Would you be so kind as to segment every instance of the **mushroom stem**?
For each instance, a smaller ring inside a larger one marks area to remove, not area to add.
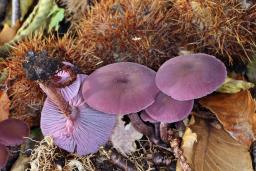
[[[168,123],[165,123],[161,122],[160,125],[160,137],[164,142],[168,142]]]
[[[52,101],[52,102],[56,104],[61,111],[62,111],[65,116],[69,117],[71,115],[71,111],[70,106],[65,100],[63,97],[56,88],[51,85],[47,85],[43,83],[39,83],[40,88],[46,93],[47,97],[49,97]]]
[[[155,137],[158,139],[160,139],[160,124],[161,123],[158,122],[154,123],[154,129]]]
[[[128,116],[130,120],[132,125],[136,130],[140,132],[146,136],[148,136],[150,140],[156,144],[160,143],[159,142],[159,139],[156,137],[155,132],[153,127],[147,125],[142,121],[137,113],[131,113],[133,114],[129,114]]]

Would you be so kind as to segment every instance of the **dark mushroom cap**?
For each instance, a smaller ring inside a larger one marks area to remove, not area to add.
[[[172,98],[162,93],[159,93],[156,98],[156,100],[152,105],[145,109],[145,110],[149,117],[150,117],[154,120],[167,123],[171,123],[176,122],[182,120],[188,116],[192,110],[194,102],[194,100],[183,101],[179,101]]]
[[[190,100],[200,98],[209,94],[216,90],[224,81],[226,77],[227,73],[225,65],[218,59],[213,56],[201,53],[197,53],[199,54],[194,54],[175,57],[165,62],[159,69],[156,75],[156,84],[159,89],[166,94],[177,100],[183,101],[184,100]]]
[[[84,83],[82,91],[84,99],[88,105],[95,109],[106,113],[115,114],[125,114],[134,113],[146,108],[153,103],[156,95],[159,91],[155,84],[154,80],[155,76],[155,72],[151,69],[145,66],[139,64],[128,62],[121,62],[108,65],[100,68],[93,72]]]
[[[41,115],[41,125],[42,133],[46,136],[51,136],[53,139],[55,144],[61,148],[67,151],[72,152],[76,152],[80,155],[85,155],[91,153],[97,152],[99,146],[104,145],[108,141],[113,129],[115,125],[116,120],[115,115],[108,114],[94,110],[84,103],[81,91],[73,98],[69,101],[69,96],[64,96],[66,88],[62,90],[64,91],[60,91],[66,101],[68,101],[72,111],[71,117],[66,117],[51,100],[47,98],[44,104]],[[85,78],[78,77],[79,81],[83,82]]]
[[[5,167],[6,163],[7,163],[9,154],[7,149],[6,146],[5,146],[1,144],[0,145],[0,169],[4,167]]]
[[[0,144],[2,144],[8,146],[13,146],[21,144],[24,142],[24,137],[28,137],[30,131],[28,125],[22,121],[21,121],[17,119],[7,119],[1,122],[0,123]]]

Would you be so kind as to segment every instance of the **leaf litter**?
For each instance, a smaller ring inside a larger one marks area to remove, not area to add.
[[[209,122],[205,120],[196,118],[195,123],[187,128],[185,135],[183,138],[183,143],[182,147],[184,151],[185,156],[189,159],[190,164],[195,171],[226,171],[230,170],[235,171],[253,171],[252,164],[250,154],[248,150],[248,146],[239,143],[231,137],[222,129],[217,129],[211,126]],[[180,170],[179,165],[177,170]]]

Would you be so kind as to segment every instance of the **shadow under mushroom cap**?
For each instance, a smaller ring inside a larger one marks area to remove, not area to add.
[[[147,107],[153,103],[156,95],[159,91],[155,84],[154,80],[155,76],[155,71],[145,66],[136,63],[126,62],[121,62],[104,66],[98,69],[88,76],[88,79],[84,82],[82,92],[85,100],[87,104],[94,108],[98,110],[106,113],[119,114],[125,114],[134,113],[139,111]]]
[[[201,53],[197,53],[199,54],[194,54],[175,57],[165,62],[159,69],[156,75],[156,84],[159,89],[166,94],[177,100],[183,101],[184,100],[190,100],[200,98],[209,94],[216,90],[224,81],[227,75],[226,67],[221,61],[213,56]]]

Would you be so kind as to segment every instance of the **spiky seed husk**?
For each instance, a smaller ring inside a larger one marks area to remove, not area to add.
[[[167,31],[170,27],[171,23],[165,23],[168,3],[162,0],[133,0],[129,1],[123,0],[118,1],[112,0],[106,0],[106,1],[95,4],[91,11],[79,24],[77,28],[78,32],[78,48],[82,52],[91,49],[93,53],[88,54],[90,59],[97,58],[101,59],[102,63],[99,65],[104,65],[115,62],[129,61],[143,64],[157,70],[160,65],[169,58],[177,54],[177,49],[176,44],[173,43],[174,41]]]
[[[240,1],[236,0],[209,0],[205,1],[199,0],[192,0],[188,1],[184,0],[174,0],[171,9],[167,15],[172,18],[177,28],[177,30],[181,35],[185,35],[182,41],[187,47],[195,52],[202,52],[218,56],[222,56],[230,62],[234,60],[239,60],[245,62],[251,59],[252,55],[256,50],[255,42],[256,38],[256,25],[254,24],[256,17],[256,5],[252,6],[246,9],[242,6]]]

